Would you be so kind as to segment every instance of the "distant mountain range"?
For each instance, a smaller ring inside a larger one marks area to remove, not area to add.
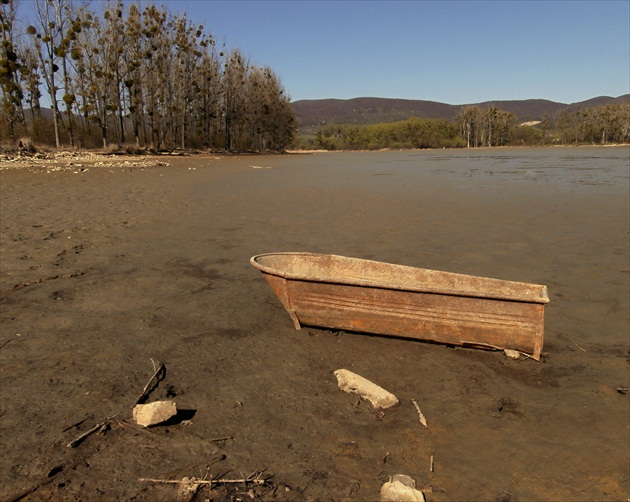
[[[567,104],[540,99],[497,101],[489,101],[481,103],[454,105],[430,101],[363,97],[345,100],[339,99],[301,100],[291,103],[298,122],[299,129],[303,131],[310,130],[326,124],[368,124],[399,121],[414,117],[453,120],[464,107],[477,106],[484,108],[491,104],[502,110],[514,113],[519,122],[539,120],[544,116],[550,117],[564,109],[589,108],[617,102],[630,103],[630,94],[616,97],[601,96],[577,103]]]

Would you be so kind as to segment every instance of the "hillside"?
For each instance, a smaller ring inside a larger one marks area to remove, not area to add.
[[[514,113],[521,122],[541,119],[545,115],[550,117],[564,109],[586,108],[610,103],[630,100],[630,94],[615,98],[604,96],[593,98],[579,103],[565,104],[542,99],[495,101],[458,105],[453,105],[431,101],[364,97],[345,100],[339,99],[304,100],[293,102],[292,106],[301,130],[313,129],[324,124],[366,124],[398,121],[412,117],[429,118],[437,118],[453,120],[464,107],[476,105],[483,108],[493,103],[497,108]]]

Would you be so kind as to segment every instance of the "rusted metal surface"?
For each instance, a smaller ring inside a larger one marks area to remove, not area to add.
[[[302,325],[323,327],[395,336],[458,345],[515,349],[539,359],[543,347],[544,327],[544,306],[549,302],[546,286],[451,273],[333,255],[308,253],[270,253],[251,257],[251,263],[262,272],[299,330]]]

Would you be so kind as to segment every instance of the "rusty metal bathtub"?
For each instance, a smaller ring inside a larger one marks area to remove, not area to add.
[[[546,286],[438,271],[328,254],[282,252],[257,255],[251,258],[251,264],[260,270],[289,314],[298,330],[305,325],[409,338],[455,345],[513,349],[530,355],[538,361],[542,350],[544,333],[544,307],[549,301]]]

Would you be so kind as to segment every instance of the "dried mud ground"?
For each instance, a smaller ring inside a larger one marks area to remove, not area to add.
[[[179,486],[146,482],[138,478],[179,479],[184,477],[237,479],[259,474],[266,484],[203,486],[193,500],[377,500],[381,484],[397,472],[412,476],[429,501],[629,501],[629,458],[628,333],[628,182],[598,186],[532,184],[508,174],[476,178],[463,171],[423,170],[421,158],[416,172],[360,168],[375,155],[359,153],[237,157],[72,157],[32,162],[1,162],[0,498],[4,500],[177,500]],[[509,360],[500,353],[313,328],[297,331],[259,272],[248,263],[251,255],[275,251],[316,251],[548,285],[544,360]],[[172,399],[183,412],[172,422],[141,431],[130,425],[134,402],[154,371],[151,360],[164,362],[167,373],[148,400]],[[339,391],[333,371],[341,367],[354,371],[396,394],[402,405],[381,413],[356,396]],[[73,449],[67,443],[115,414],[107,431],[89,436]],[[421,426],[411,400],[416,399],[428,421],[428,429]]]

